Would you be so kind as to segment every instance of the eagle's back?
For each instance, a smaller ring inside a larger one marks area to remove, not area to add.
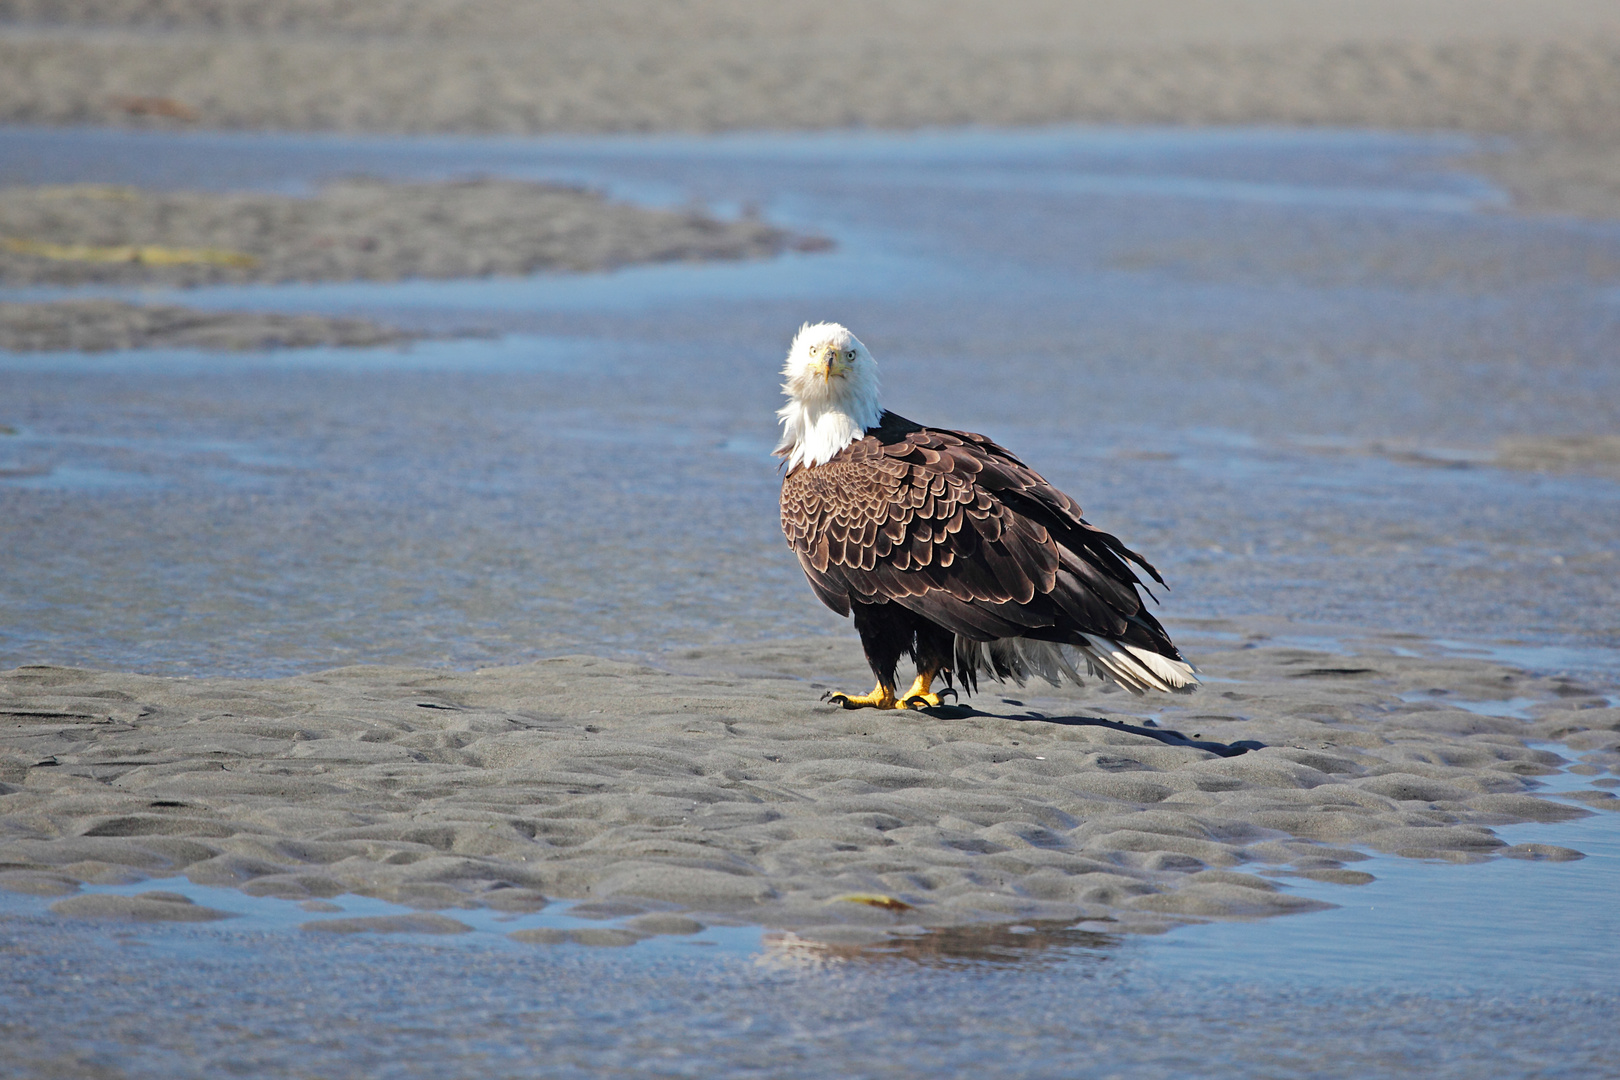
[[[1147,561],[1083,519],[1080,506],[1001,446],[977,434],[928,428],[886,411],[879,424],[822,465],[797,467],[784,478],[781,501],[782,527],[818,597],[837,613],[848,614],[851,602],[897,602],[970,640],[983,641],[1033,634],[1056,639],[1079,633],[1105,636],[1180,658],[1161,626],[1143,607],[1129,559],[1161,581]]]

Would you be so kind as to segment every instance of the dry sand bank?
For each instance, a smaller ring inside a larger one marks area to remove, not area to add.
[[[1222,123],[1282,122],[1614,134],[1620,91],[1620,13],[1598,0],[1552,0],[1532,7],[1509,0],[1419,0],[1348,5],[1292,0],[1149,0],[1143,3],[927,2],[749,4],[736,0],[683,4],[628,0],[609,3],[440,0],[372,5],[323,0],[193,2],[12,0],[0,5],[11,52],[3,115],[24,123],[151,118],[139,100],[169,96],[210,126],[417,131],[579,131],[1063,121]]]
[[[1620,764],[1620,713],[1590,688],[1474,660],[1330,654],[1267,646],[1198,650],[1211,685],[1193,700],[1163,703],[1158,727],[1145,725],[1123,693],[1083,699],[991,694],[936,716],[843,711],[817,703],[822,689],[865,682],[853,643],[821,640],[668,658],[678,672],[578,656],[475,673],[359,667],[282,680],[172,679],[46,667],[19,668],[0,677],[0,885],[48,895],[73,895],[81,885],[173,876],[308,902],[353,891],[432,911],[485,905],[530,911],[550,897],[588,898],[610,916],[683,909],[793,929],[813,939],[854,945],[901,929],[1033,920],[1094,930],[1152,932],[1180,920],[1288,913],[1317,906],[1277,886],[1293,874],[1356,885],[1361,849],[1466,862],[1493,857],[1578,858],[1565,848],[1502,844],[1490,827],[1511,822],[1561,820],[1586,811],[1527,794],[1561,759],[1525,739],[1561,739],[1595,782],[1582,796],[1593,808],[1613,809]],[[60,912],[140,918],[210,918],[161,895],[130,900],[74,898]],[[1447,702],[1533,698],[1535,721],[1486,717]]]
[[[355,179],[325,185],[309,199],[262,193],[159,192],[91,184],[0,188],[0,286],[68,286],[85,284],[187,286],[219,283],[456,278],[602,270],[635,263],[768,257],[789,248],[812,249],[823,243],[750,220],[721,221],[697,210],[678,212],[610,202],[592,191],[493,179],[434,184],[397,184]],[[405,341],[419,335],[361,320],[89,302],[0,304],[0,351],[87,350],[163,347],[239,349],[325,345],[366,346]]]
[[[355,179],[329,183],[309,198],[263,193],[160,192],[101,185],[54,185],[0,189],[0,286],[105,284],[187,286],[222,283],[473,278],[558,271],[597,271],[635,263],[764,257],[817,243],[754,220],[720,221],[698,210],[680,212],[609,202],[598,193],[552,185],[493,179],[414,184]]]
[[[1585,437],[1510,438],[1502,441],[1498,446],[1494,463],[1501,467],[1542,472],[1582,471],[1620,477],[1620,436],[1589,436]]]
[[[137,305],[108,299],[35,303],[0,303],[0,351],[23,352],[85,351],[92,352],[127,349],[186,348],[233,351],[324,346],[369,347],[407,342],[419,336],[366,320],[307,315],[199,310],[170,305]]]
[[[612,3],[422,0],[381,5],[327,0],[82,0],[7,0],[0,7],[0,121],[35,124],[198,124],[211,127],[383,131],[572,132],[1055,123],[1288,124],[1463,131],[1530,137],[1520,147],[1479,161],[1530,208],[1605,216],[1620,212],[1620,8],[1600,0],[1559,0],[1531,5],[1503,0],[1384,0],[1354,5],[1282,0],[924,2],[747,4],[733,0],[684,5],[625,0]]]
[[[1537,135],[1515,141],[1514,146],[1461,160],[1461,166],[1487,175],[1512,195],[1516,209],[1600,219],[1620,218],[1620,141],[1609,135],[1586,138],[1563,138]]]
[[[1437,448],[1414,440],[1376,440],[1361,444],[1337,445],[1294,443],[1295,449],[1327,457],[1358,455],[1376,456],[1406,465],[1460,471],[1482,468],[1496,468],[1549,474],[1580,473],[1620,479],[1620,436],[1597,435],[1593,436],[1515,436],[1499,439],[1491,450],[1450,450]]]

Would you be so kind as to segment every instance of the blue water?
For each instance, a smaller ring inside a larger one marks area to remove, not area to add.
[[[0,356],[0,473],[0,601],[27,615],[0,626],[0,663],[51,661],[171,673],[277,675],[360,661],[481,666],[579,650],[651,657],[674,647],[847,631],[809,597],[775,530],[773,445],[779,356],[803,319],[846,320],[880,357],[891,406],[915,419],[993,432],[1167,570],[1176,591],[1164,618],[1274,617],[1524,650],[1537,668],[1615,671],[1620,484],[1605,474],[1525,474],[1488,466],[1497,438],[1610,432],[1620,421],[1619,325],[1602,267],[1620,264],[1620,229],[1601,223],[1526,220],[1499,213],[1501,194],[1449,162],[1467,140],[1342,132],[1090,130],[522,140],[14,131],[0,131],[0,179],[294,189],[356,171],[410,178],[494,174],[595,184],[616,196],[741,208],[835,240],[835,250],[751,263],[633,267],[615,273],[474,281],[287,285],[174,290],[82,290],[204,306],[358,314],[432,331],[486,335],[379,349],[226,354],[180,351]]]
[[[1341,905],[1334,910],[1262,923],[1225,923],[1177,933],[1156,944],[1157,960],[1184,974],[1245,981],[1280,979],[1294,984],[1333,987],[1377,985],[1393,992],[1471,991],[1483,987],[1512,987],[1515,993],[1532,994],[1580,989],[1608,995],[1620,994],[1620,905],[1609,902],[1620,875],[1620,818],[1610,812],[1555,825],[1529,824],[1495,829],[1507,843],[1551,843],[1582,851],[1584,860],[1554,863],[1499,859],[1467,866],[1379,855],[1353,867],[1375,875],[1372,884],[1350,887],[1303,881],[1291,883],[1291,891]],[[1565,774],[1546,778],[1546,793],[1584,789],[1586,778]]]

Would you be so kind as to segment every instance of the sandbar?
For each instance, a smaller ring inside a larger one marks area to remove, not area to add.
[[[1602,692],[1569,677],[1534,676],[1475,657],[1416,655],[1411,642],[1332,653],[1227,636],[1196,650],[1208,685],[1193,698],[1142,702],[1123,694],[1004,688],[929,713],[846,711],[819,701],[826,689],[860,685],[863,667],[854,643],[825,638],[667,655],[654,665],[575,656],[475,672],[356,666],[286,679],[168,678],[38,665],[0,674],[0,885],[46,896],[164,876],[305,902],[354,892],[429,912],[480,907],[531,911],[558,897],[612,906],[612,913],[724,918],[842,941],[858,926],[865,941],[930,928],[1035,922],[1107,933],[1160,932],[1179,923],[1288,914],[1324,906],[1287,888],[1294,877],[1337,882],[1348,892],[1371,877],[1354,867],[1372,852],[1449,861],[1579,858],[1557,845],[1506,845],[1492,829],[1509,823],[1558,821],[1619,808],[1620,713]],[[1572,763],[1593,782],[1570,802],[1537,796],[1538,779]]]

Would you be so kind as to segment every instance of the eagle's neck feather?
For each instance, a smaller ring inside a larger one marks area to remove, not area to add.
[[[787,470],[791,471],[800,466],[817,466],[825,463],[880,422],[882,411],[875,401],[839,405],[805,402],[793,399],[777,413],[784,427],[782,439],[776,450],[777,455],[785,457]]]

